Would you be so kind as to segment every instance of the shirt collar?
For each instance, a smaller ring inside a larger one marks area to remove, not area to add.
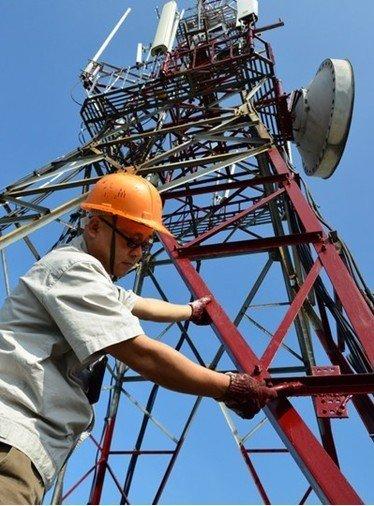
[[[84,238],[84,237],[82,234],[75,237],[70,241],[69,245],[71,245],[81,250],[86,253],[88,253],[87,245],[86,244]]]

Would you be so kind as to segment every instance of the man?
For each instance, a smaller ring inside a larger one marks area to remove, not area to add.
[[[41,502],[44,491],[51,486],[55,477],[75,446],[82,432],[91,427],[92,411],[89,401],[90,391],[85,380],[87,368],[108,353],[126,364],[144,377],[168,389],[213,398],[224,402],[244,418],[251,418],[269,401],[276,397],[276,392],[244,374],[222,374],[197,365],[166,345],[148,338],[142,330],[138,318],[162,322],[189,320],[198,324],[210,323],[206,309],[209,299],[205,297],[185,306],[140,297],[115,285],[113,281],[123,276],[137,263],[148,248],[154,231],[170,234],[162,223],[162,204],[157,190],[143,178],[123,172],[103,177],[93,188],[82,207],[89,213],[81,236],[53,250],[34,265],[26,275],[21,277],[18,285],[6,301],[0,315],[0,504],[36,504]]]

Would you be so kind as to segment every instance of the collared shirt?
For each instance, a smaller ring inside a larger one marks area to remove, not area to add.
[[[47,488],[51,486],[54,478],[81,434],[89,426],[92,419],[92,410],[79,381],[79,371],[102,356],[104,347],[144,334],[137,318],[131,313],[137,297],[134,293],[115,286],[100,261],[88,254],[83,237],[79,236],[68,244],[56,248],[41,259],[22,277],[0,312],[0,440],[19,449],[31,459],[38,470]]]

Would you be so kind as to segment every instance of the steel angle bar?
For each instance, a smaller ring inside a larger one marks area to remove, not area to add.
[[[25,237],[34,232],[40,228],[50,223],[66,213],[72,209],[78,206],[86,197],[88,192],[87,192],[69,201],[53,210],[51,210],[49,214],[45,215],[26,225],[21,226],[7,234],[0,237],[0,250],[19,240],[20,239]]]
[[[359,374],[345,374],[313,376],[288,377],[288,378],[283,377],[272,378],[271,382],[277,390],[279,395],[292,396],[305,396],[327,394],[354,395],[370,393],[374,393],[374,373],[361,373]]]
[[[201,208],[194,205],[195,208],[204,212],[209,209],[200,219],[196,220],[197,219],[192,219],[192,224],[188,228],[178,235],[178,239],[182,238],[197,227],[199,224],[211,219],[225,206],[231,205],[232,204],[236,206],[237,202],[232,203],[232,200],[242,191],[239,189],[230,195],[224,200],[223,200],[218,204],[214,206],[206,208]],[[174,210],[174,216],[176,213]]]
[[[110,463],[106,463],[106,466],[108,470],[110,475],[111,475],[114,482],[117,487],[118,490],[122,497],[123,494],[123,491],[121,485],[114,472],[109,464]],[[126,504],[129,504],[128,499],[126,499]]]
[[[249,253],[257,253],[274,249],[289,245],[306,243],[320,240],[320,233],[311,232],[302,234],[294,234],[256,239],[252,240],[236,241],[229,243],[225,243],[209,244],[209,245],[184,248],[179,245],[177,246],[178,256],[192,260],[200,260],[217,258],[228,255],[237,255]]]
[[[240,130],[243,127],[248,128],[257,125],[258,121],[253,120],[247,116],[242,115],[240,116],[236,116],[232,120],[224,122],[223,124],[218,125],[213,128],[209,130],[201,130],[196,134],[203,134],[206,132],[213,135],[217,135],[222,132],[227,132]]]
[[[246,451],[252,453],[262,454],[267,453],[289,453],[287,449],[285,448],[246,448]]]
[[[302,285],[295,296],[277,330],[274,334],[261,359],[262,368],[266,370],[268,369],[285,336],[305,301],[317,278],[322,266],[320,261],[317,259]]]
[[[13,211],[11,216],[0,217],[0,225],[18,224],[19,222],[24,221],[31,221],[40,218],[40,213],[36,214],[22,215],[18,215],[15,213]]]
[[[167,430],[155,417],[128,392],[122,387],[121,388],[122,393],[136,406],[136,407],[154,423],[165,435],[175,443],[178,443],[178,439]]]
[[[37,211],[42,214],[46,214],[50,212],[49,208],[42,206],[13,197],[8,194],[8,195],[1,197],[0,196],[0,200],[8,202],[15,204],[20,207],[31,209]]]
[[[191,128],[197,128],[201,126],[213,124],[227,118],[227,116],[217,116],[217,117],[198,119],[192,122],[180,123],[176,125],[169,126],[169,125],[164,126],[162,129],[158,130],[153,129],[139,133],[135,133],[131,135],[125,137],[121,137],[114,139],[109,140],[101,139],[101,142],[96,144],[97,147],[107,147],[140,139],[148,137],[157,136],[161,136],[170,133],[178,132],[180,130],[185,130]],[[107,138],[115,134],[119,133],[120,129],[113,131],[106,134]]]
[[[159,487],[151,504],[158,504],[162,493],[180,452],[186,439],[189,430],[195,417],[199,407],[202,399],[201,397],[197,397],[188,418],[182,431],[181,435],[174,451],[174,453],[168,465]]]
[[[52,506],[53,505],[57,505],[62,504],[62,497],[63,493],[64,483],[65,474],[67,466],[67,461],[66,461],[63,466],[58,473],[51,501]]]
[[[271,267],[274,261],[270,256],[256,279],[239,311],[234,320],[234,326],[238,327],[243,318],[246,313],[246,311],[257,293],[260,287]],[[208,367],[215,370],[225,350],[224,344],[221,344],[210,365]]]
[[[260,330],[266,335],[271,338],[273,338],[273,334],[272,334],[264,327],[251,317],[247,314],[245,314],[245,317],[256,327]],[[292,349],[284,343],[281,343],[280,346],[285,349],[293,356],[303,363],[303,357],[297,353]]]
[[[139,454],[133,453],[131,457],[130,461],[128,465],[123,487],[123,493],[126,497],[129,493],[132,482],[139,459]],[[142,447],[146,431],[150,420],[148,416],[144,415],[141,424],[134,446],[134,450],[137,451],[141,449]],[[152,412],[159,390],[159,386],[155,384],[152,388],[147,401],[146,408],[148,412]],[[121,499],[121,504],[124,504],[124,497],[122,494]]]
[[[158,188],[159,192],[162,193],[190,182],[209,174],[213,173],[234,163],[244,160],[249,157],[258,155],[268,150],[270,147],[262,147],[254,150],[250,150],[240,154],[232,156],[230,158],[211,167],[204,169],[197,170],[197,171],[186,176],[176,179],[165,184]],[[204,161],[205,164],[210,162]]]
[[[286,398],[279,398],[267,405],[264,409],[272,424],[322,502],[338,504],[362,504],[362,500],[353,489],[331,458]],[[161,239],[167,252],[172,259],[183,280],[196,298],[208,295],[212,296],[212,300],[206,309],[212,320],[212,327],[238,369],[251,374],[259,364],[259,360],[238,330],[215,299],[210,291],[189,260],[179,258],[176,251],[177,243],[173,238],[161,235]],[[269,376],[265,373],[264,378]]]
[[[143,163],[139,166],[138,171],[144,168],[149,167],[169,156],[174,155],[178,153],[205,136],[213,135],[216,130],[224,128],[226,131],[227,125],[238,118],[234,115],[232,118],[228,120],[221,124],[202,132],[194,133],[190,139],[154,157],[150,160]],[[261,143],[262,145],[267,142],[262,140]],[[243,139],[244,143],[248,139]],[[226,141],[231,139],[224,138]]]
[[[1,250],[1,258],[3,271],[4,283],[6,291],[7,296],[11,295],[10,294],[10,288],[8,272],[7,260],[6,258],[5,249]]]
[[[268,76],[260,80],[246,95],[246,101],[250,101],[251,99],[260,89],[269,78]]]
[[[309,486],[303,496],[298,504],[301,505],[305,504],[306,501],[312,491],[313,490],[311,486]]]
[[[92,139],[84,145],[51,162],[39,169],[31,172],[30,174],[23,177],[16,181],[12,184],[5,187],[5,190],[10,190],[14,188],[26,185],[30,179],[35,177],[38,178],[42,177],[45,174],[51,172],[51,169],[54,169],[78,158],[78,159],[82,157],[85,149],[88,146],[92,143]]]
[[[353,373],[353,369],[332,338],[331,330],[328,321],[325,307],[317,296],[317,300],[321,316],[321,321],[318,317],[309,303],[306,304],[306,308],[316,333],[324,349],[332,364],[338,365],[344,374],[349,374]],[[367,396],[353,396],[353,403],[361,418],[371,438],[374,438],[374,403],[372,399]]]
[[[138,166],[138,168],[137,172],[139,173],[139,171],[152,165],[169,156],[174,155],[178,153],[186,148],[195,142],[195,138],[193,137],[190,139],[180,144],[179,144],[171,149],[164,152],[154,157]]]
[[[228,136],[211,134],[207,132],[203,132],[195,135],[195,139],[201,140],[202,139],[211,141],[216,142],[225,142],[238,144],[260,145],[264,145],[267,141],[259,139],[247,137]]]
[[[271,503],[263,485],[255,468],[248,454],[248,451],[244,447],[235,425],[232,421],[228,413],[226,408],[222,402],[220,405],[221,409],[228,426],[237,445],[245,463],[251,475],[255,485],[262,499],[264,504],[271,504]]]
[[[168,170],[178,169],[182,167],[191,168],[216,162],[218,162],[217,165],[210,169],[207,173],[213,172],[219,168],[226,167],[229,164],[236,163],[236,161],[240,161],[253,156],[256,156],[266,151],[270,148],[270,143],[259,148],[255,148],[251,150],[243,151],[234,150],[232,152],[216,155],[207,156],[207,157],[182,160],[177,162],[173,162],[163,165],[150,166],[145,169],[139,169],[138,173],[160,172]],[[218,167],[220,162],[224,164],[222,167]]]
[[[163,194],[163,198],[166,199],[179,198],[187,196],[191,196],[209,193],[228,189],[245,188],[263,184],[268,183],[280,182],[286,180],[285,176],[280,176],[254,177],[250,179],[233,181],[234,182],[220,183],[211,185],[201,186],[196,187],[190,184],[185,190],[175,191],[171,191]],[[200,183],[194,183],[197,184],[202,184]],[[238,175],[236,173],[235,177]]]
[[[35,175],[20,183],[7,188],[6,190],[11,193],[13,191],[46,179],[56,172],[63,174],[67,172],[82,168],[93,163],[98,162],[104,160],[104,155],[100,155],[98,156],[93,156],[79,159],[67,162],[61,161],[52,162],[50,165],[50,169],[47,172],[40,175]],[[81,152],[78,153],[81,155]]]
[[[200,354],[189,336],[186,326],[179,322],[174,322],[173,325],[176,323],[181,333],[181,338],[186,341],[199,364],[203,366],[207,366],[206,365]],[[152,281],[155,287],[161,296],[164,301],[169,302],[169,300],[162,288],[157,279],[150,269],[148,269],[148,274]]]
[[[11,192],[4,194],[4,200],[8,200],[9,196],[14,197],[26,196],[31,195],[44,193],[57,191],[90,185],[96,183],[102,177],[91,177],[93,178],[82,179],[80,180],[45,186],[38,188],[11,191]]]
[[[282,20],[278,20],[280,21],[273,24],[267,25],[260,27],[254,29],[254,33],[257,34],[261,34],[265,31],[272,30],[272,29],[284,26],[284,22]]]
[[[174,450],[111,450],[110,453],[112,455],[138,455],[136,456],[145,455],[169,455],[174,453]]]
[[[246,450],[244,446],[239,442],[239,447],[244,460],[247,466],[255,484],[264,504],[271,504],[270,500],[257,472],[253,463],[249,456],[248,450]]]
[[[199,245],[202,242],[220,232],[232,224],[237,222],[249,214],[264,206],[269,202],[278,197],[285,191],[283,187],[273,193],[261,199],[251,206],[241,212],[238,213],[231,218],[218,224],[218,225],[207,231],[188,243],[184,245],[181,249],[187,248]]]
[[[154,500],[152,504],[156,504],[161,494],[173,468],[180,450],[184,442],[186,434],[191,424],[201,400],[202,399],[198,397],[182,431],[182,434],[176,442],[176,446],[174,451],[170,452],[172,455],[158,489]],[[131,458],[127,472],[123,488],[123,491],[126,496],[129,492],[137,463],[138,455],[134,453]],[[145,414],[136,442],[135,447],[136,450],[140,450],[150,418]],[[155,384],[148,399],[146,410],[151,413],[157,394],[159,387]],[[181,337],[175,348],[175,349],[179,350],[187,335],[187,328],[185,328],[186,323],[182,328],[180,325],[181,333]],[[150,274],[152,279],[163,300],[167,300],[167,298],[158,282],[150,272]],[[123,504],[123,496],[120,503]]]
[[[57,488],[53,495],[53,497],[51,501],[51,504],[56,505],[64,504],[63,503],[68,496],[84,481],[85,481],[88,476],[94,471],[97,466],[97,464],[95,464],[69,489],[66,492],[62,497],[61,493],[62,491]]]
[[[241,440],[243,444],[250,438],[267,423],[269,422],[269,418],[265,417],[259,421],[246,435],[241,438]]]
[[[371,363],[374,364],[374,341],[372,337],[374,325],[374,315],[364,299],[360,291],[355,282],[350,275],[345,265],[341,259],[334,244],[326,237],[324,242],[319,244],[314,245],[318,255],[326,271],[353,326],[359,337],[366,354]],[[323,234],[322,226],[315,213],[305,198],[295,180],[290,177],[288,181],[284,185],[292,203],[306,231],[319,229]],[[275,147],[268,151],[268,156],[274,168],[278,174],[292,174],[286,163],[279,152]]]

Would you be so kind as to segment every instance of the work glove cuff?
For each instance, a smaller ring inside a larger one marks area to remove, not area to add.
[[[264,381],[258,381],[250,376],[249,374],[241,373],[227,373],[230,377],[230,382],[223,396],[217,400],[220,402],[224,402],[227,407],[231,409],[242,418],[249,419],[254,417],[269,401],[274,400],[277,396],[275,389],[266,387]]]
[[[211,296],[205,296],[188,304],[192,308],[190,319],[191,322],[197,325],[208,325],[212,323],[212,321],[206,309],[207,304],[211,303]]]

